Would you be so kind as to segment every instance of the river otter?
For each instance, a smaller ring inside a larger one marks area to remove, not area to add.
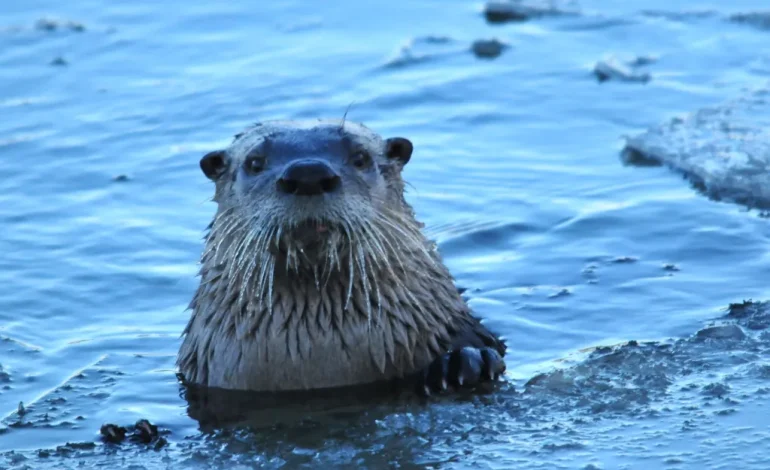
[[[383,139],[365,126],[344,120],[270,121],[257,124],[236,135],[229,148],[208,153],[199,162],[204,175],[215,182],[216,215],[209,226],[200,269],[200,284],[190,305],[191,315],[176,362],[187,383],[226,389],[268,392],[334,388],[393,381],[407,382],[425,394],[497,380],[504,369],[505,344],[472,316],[434,246],[423,236],[409,204],[405,200],[401,173],[412,154],[413,144],[405,138]]]

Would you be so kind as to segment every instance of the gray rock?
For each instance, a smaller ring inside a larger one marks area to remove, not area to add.
[[[549,16],[578,15],[578,11],[567,6],[566,2],[548,1],[535,1],[513,0],[504,1],[496,0],[486,2],[483,13],[488,22],[493,23],[516,22],[521,22],[540,17]]]
[[[593,70],[594,74],[600,82],[611,80],[615,80],[627,82],[636,82],[645,83],[651,79],[650,73],[639,71],[633,66],[637,63],[633,61],[630,65],[626,64],[615,58],[609,58],[597,62]]]
[[[494,39],[482,39],[474,41],[471,46],[472,51],[478,58],[487,58],[489,59],[498,57],[506,49],[510,47],[508,44],[500,40],[492,38]]]

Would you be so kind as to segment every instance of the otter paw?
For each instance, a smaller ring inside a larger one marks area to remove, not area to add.
[[[465,347],[448,352],[437,359],[423,371],[421,384],[422,392],[427,395],[445,390],[450,387],[456,388],[471,387],[481,382],[496,381],[506,368],[504,360],[496,350],[488,347],[480,348]]]

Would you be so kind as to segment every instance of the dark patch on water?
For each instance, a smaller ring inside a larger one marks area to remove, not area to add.
[[[487,21],[491,23],[521,22],[546,17],[570,16],[580,14],[574,7],[575,2],[566,2],[550,0],[493,0],[487,2],[484,7],[483,13]]]
[[[729,17],[730,21],[755,27],[764,30],[770,30],[770,11],[766,11],[764,12],[738,13],[734,14]]]

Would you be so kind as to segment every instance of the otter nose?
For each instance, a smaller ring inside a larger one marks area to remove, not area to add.
[[[278,189],[282,192],[289,194],[300,195],[318,195],[335,191],[340,186],[341,180],[334,170],[325,162],[317,160],[302,160],[291,163],[285,170],[283,174],[277,183]]]

